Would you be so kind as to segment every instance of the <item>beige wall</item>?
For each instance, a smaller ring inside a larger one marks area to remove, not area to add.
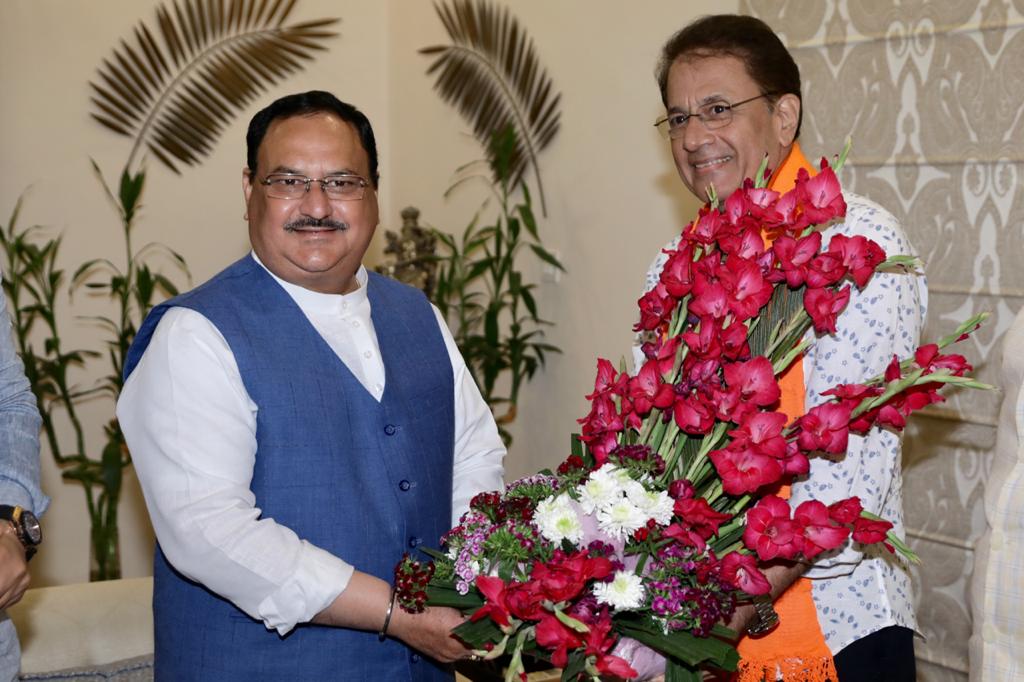
[[[520,0],[509,4],[534,38],[539,55],[562,94],[562,130],[541,159],[550,213],[540,226],[546,245],[560,252],[569,273],[559,283],[541,282],[538,300],[544,317],[557,321],[548,338],[564,350],[526,390],[507,467],[511,476],[554,465],[564,456],[574,420],[582,414],[597,355],[617,360],[628,348],[635,302],[648,262],[694,206],[677,181],[666,146],[651,126],[660,104],[652,73],[658,47],[670,32],[698,14],[730,9],[714,2],[646,2],[640,11],[623,12],[618,2]],[[240,187],[245,123],[255,110],[277,96],[310,88],[328,89],[362,108],[375,123],[381,154],[381,227],[396,227],[403,205],[420,206],[426,223],[461,232],[484,197],[483,186],[466,186],[448,201],[442,198],[455,168],[482,155],[462,119],[435,94],[420,47],[446,42],[446,34],[427,0],[393,0],[377,3],[325,0],[302,0],[294,19],[341,16],[340,37],[305,72],[274,88],[237,119],[202,165],[179,176],[151,162],[143,213],[133,238],[137,246],[158,239],[185,255],[197,284],[246,251]],[[42,224],[64,234],[63,265],[71,272],[85,259],[108,256],[119,263],[123,249],[117,220],[91,172],[88,158],[93,157],[109,177],[117,175],[129,153],[130,141],[111,134],[89,117],[88,86],[98,64],[141,18],[151,22],[155,1],[8,0],[0,5],[0,214],[5,222],[18,196],[27,189],[22,221]],[[45,520],[46,546],[34,564],[35,585],[75,582],[87,579],[87,520],[81,488],[64,482],[44,451],[44,487],[54,500]],[[129,577],[150,573],[152,540],[137,484],[130,475],[121,511],[123,572]],[[101,334],[72,316],[109,313],[105,303],[80,293],[64,312],[65,343],[101,350]],[[111,416],[111,404],[98,400],[85,410],[95,448],[102,423]],[[107,369],[103,367],[79,379],[85,387]],[[368,258],[379,257],[380,238]]]

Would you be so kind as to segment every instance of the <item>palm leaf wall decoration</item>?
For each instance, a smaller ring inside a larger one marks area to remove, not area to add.
[[[538,59],[532,40],[506,8],[497,6],[487,0],[452,0],[451,4],[435,4],[435,8],[453,43],[423,48],[420,53],[435,56],[427,74],[438,74],[434,87],[446,101],[456,107],[473,127],[475,136],[485,148],[493,166],[492,142],[503,129],[512,126],[515,131],[516,146],[510,159],[511,166],[507,175],[515,185],[530,168],[535,175],[542,209],[547,214],[537,157],[538,153],[550,144],[560,126],[559,93],[554,92],[552,81]],[[502,173],[495,172],[495,181]]]
[[[157,6],[155,30],[142,21],[133,29],[134,45],[122,40],[109,59],[104,59],[92,88],[93,117],[108,129],[135,140],[125,169],[130,168],[139,150],[145,148],[174,172],[179,172],[178,164],[194,165],[211,152],[213,144],[232,118],[269,86],[300,70],[336,33],[326,30],[339,19],[322,19],[284,25],[298,0],[174,0]]]

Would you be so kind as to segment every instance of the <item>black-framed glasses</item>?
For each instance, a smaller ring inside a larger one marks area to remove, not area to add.
[[[295,200],[303,198],[309,191],[312,183],[317,183],[329,199],[345,201],[362,200],[369,182],[360,176],[351,174],[328,175],[322,178],[310,178],[302,175],[286,173],[276,173],[256,182],[266,187],[267,195],[273,198]]]
[[[772,95],[774,93],[762,93],[756,96],[731,104],[724,101],[715,101],[702,105],[695,113],[673,113],[659,120],[654,124],[665,137],[672,139],[676,139],[682,136],[692,118],[698,118],[707,129],[717,129],[728,125],[733,120],[733,109],[744,104]]]

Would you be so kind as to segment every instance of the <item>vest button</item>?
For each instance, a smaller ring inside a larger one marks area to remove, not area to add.
[[[407,480],[402,480],[399,484],[400,490],[404,491],[408,491],[413,485]]]
[[[413,536],[409,538],[408,543],[409,548],[415,548],[419,546],[423,542],[421,538]]]
[[[395,434],[397,430],[396,426],[392,424],[388,424],[384,427],[384,431],[386,435],[391,436]]]

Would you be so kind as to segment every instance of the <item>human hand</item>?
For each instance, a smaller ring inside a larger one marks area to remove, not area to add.
[[[472,651],[452,634],[451,630],[464,622],[466,618],[456,609],[441,607],[429,607],[421,614],[409,614],[396,605],[388,632],[409,646],[427,656],[441,662],[448,663],[472,657]]]
[[[18,602],[22,597],[29,584],[30,579],[24,547],[18,539],[13,527],[8,523],[0,523],[0,579],[0,611]]]
[[[757,613],[753,605],[745,604],[737,607],[730,618],[725,624],[726,627],[736,632],[738,637],[742,637],[757,617]]]

